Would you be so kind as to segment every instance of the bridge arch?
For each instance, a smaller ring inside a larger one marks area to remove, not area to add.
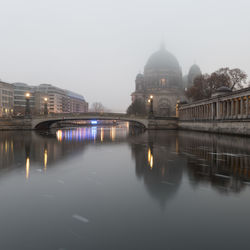
[[[128,116],[124,114],[117,115],[111,114],[113,115],[95,114],[85,113],[81,115],[67,115],[63,114],[53,115],[49,115],[45,117],[41,117],[33,118],[32,121],[32,129],[40,130],[44,129],[48,129],[52,126],[51,125],[57,122],[64,121],[68,121],[87,120],[115,120],[129,122],[137,123],[138,124],[146,129],[148,128],[148,121],[147,117],[140,117],[142,118]]]

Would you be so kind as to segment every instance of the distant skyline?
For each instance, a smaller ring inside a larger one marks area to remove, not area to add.
[[[3,81],[12,82],[21,82],[33,85],[38,85],[44,83],[50,84],[82,94],[89,103],[100,102],[106,107],[115,111],[125,111],[131,100],[130,95],[134,90],[134,82],[136,75],[139,71],[143,72],[144,65],[151,54],[158,50],[163,38],[167,50],[177,57],[184,76],[194,62],[199,65],[203,73],[210,73],[222,67],[239,68],[250,75],[249,59],[250,55],[250,17],[249,13],[250,2],[246,0],[229,1],[223,0],[219,1],[181,0],[129,0],[125,1],[113,0],[45,0],[41,1],[27,0],[1,0],[0,6],[1,10],[0,23],[1,40],[0,53],[0,77]]]

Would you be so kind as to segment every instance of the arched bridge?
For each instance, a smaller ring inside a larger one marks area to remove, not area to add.
[[[52,114],[40,116],[36,116],[32,117],[31,123],[32,129],[48,129],[52,124],[60,121],[92,120],[115,120],[133,122],[141,125],[146,129],[177,129],[177,120],[175,117],[171,117],[159,118],[161,117],[148,118],[148,116],[139,116],[129,115],[122,113],[76,113],[72,114],[68,113],[62,114]]]

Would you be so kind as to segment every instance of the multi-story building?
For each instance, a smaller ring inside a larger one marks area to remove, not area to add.
[[[48,96],[48,109],[49,113],[64,113],[66,103],[66,97],[65,92],[64,90],[49,84],[42,84],[37,87],[36,86],[36,91],[44,94]]]
[[[47,105],[47,110],[48,108],[49,97],[48,94],[42,92],[36,91],[34,92],[35,100],[35,114],[44,114],[45,112],[45,105]],[[47,112],[49,111],[48,109]]]
[[[68,112],[74,113],[77,112],[87,112],[88,110],[88,104],[85,100],[83,96],[70,91],[66,91],[66,94],[68,98]]]
[[[13,93],[13,87],[11,84],[3,82],[0,82],[0,117],[8,117],[12,115],[13,113],[13,105],[14,107],[13,100],[14,91]]]
[[[36,86],[36,91],[43,94],[48,96],[48,109],[49,113],[66,113],[83,112],[87,112],[88,110],[88,104],[85,100],[83,96],[67,90],[61,89],[52,85],[48,84],[42,84],[37,87]]]
[[[24,83],[13,83],[14,97],[14,115],[24,115],[26,106],[26,94],[29,93],[29,102],[30,110],[32,114],[44,114],[45,109],[45,105],[47,105],[48,113],[59,113],[88,112],[88,104],[85,100],[83,96],[80,95],[67,90],[62,89],[49,84],[41,84],[38,86],[31,86]]]
[[[26,100],[26,94],[28,93],[30,94],[29,101],[29,102],[31,113],[35,114],[35,102],[34,87],[27,85],[29,84],[21,83],[13,83],[14,95],[14,114],[20,116],[18,115],[23,115],[25,114]]]

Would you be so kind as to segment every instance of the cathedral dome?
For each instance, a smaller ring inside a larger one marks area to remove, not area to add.
[[[179,64],[175,56],[173,55],[164,48],[161,48],[161,49],[151,55],[148,60],[145,66],[145,71],[150,70],[150,71],[155,70],[162,70],[173,71],[182,73],[181,72]]]

